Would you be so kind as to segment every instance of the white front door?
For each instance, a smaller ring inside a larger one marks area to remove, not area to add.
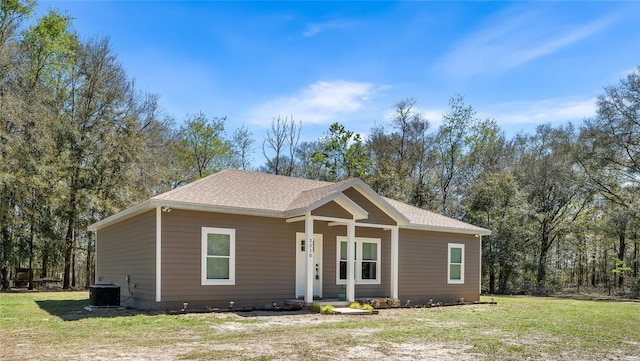
[[[296,297],[304,297],[306,287],[306,250],[305,233],[296,233]],[[313,294],[314,298],[322,298],[322,257],[323,249],[322,234],[314,234],[313,249]]]

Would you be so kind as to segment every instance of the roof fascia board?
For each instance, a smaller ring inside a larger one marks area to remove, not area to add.
[[[343,194],[341,193],[337,193],[322,199],[307,207],[288,211],[287,210],[284,214],[287,219],[287,222],[294,222],[303,218],[305,216],[300,216],[316,209],[332,201],[334,201],[353,216],[353,220],[368,219],[368,212],[354,202]],[[300,217],[295,217],[297,215]]]
[[[491,231],[484,229],[478,229],[474,230],[474,229],[454,228],[446,227],[430,226],[426,226],[411,224],[409,225],[402,226],[399,228],[404,229],[440,232],[448,233],[465,234],[469,234],[483,236],[487,236],[491,235]]]
[[[368,212],[361,207],[355,202],[342,193],[346,189],[350,188],[356,179],[349,181],[337,188],[330,194],[314,202],[306,207],[285,211],[285,217],[292,217],[298,215],[305,214],[314,210],[332,201],[334,201],[349,213],[353,215],[355,220],[365,219],[368,218]]]
[[[193,203],[159,200],[153,198],[118,213],[93,224],[88,227],[88,231],[95,231],[105,227],[113,223],[127,219],[157,207],[165,207],[186,210],[200,211],[244,215],[255,216],[284,218],[284,212],[256,209],[252,209],[233,207],[227,207]]]
[[[356,178],[355,180],[358,181],[352,186],[361,193],[367,198],[377,207],[384,211],[384,212],[398,223],[398,226],[402,226],[407,225],[410,223],[409,219],[396,209],[387,202],[379,195],[375,192],[367,185],[361,180]]]
[[[365,210],[352,200],[340,192],[332,200],[334,201],[343,208],[353,215],[355,220],[364,219],[368,219],[368,212]]]
[[[98,222],[91,224],[86,228],[90,231],[96,231],[118,221],[126,219],[137,215],[145,212],[156,207],[152,204],[152,200],[147,200],[135,206],[131,207],[104,219]]]
[[[169,201],[157,201],[153,203],[158,206],[186,210],[200,211],[221,213],[243,215],[258,216],[267,217],[284,218],[284,212],[259,209],[254,209],[238,207],[233,207],[202,204],[185,202]]]

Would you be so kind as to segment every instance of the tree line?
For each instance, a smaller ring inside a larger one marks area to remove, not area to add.
[[[417,99],[407,98],[392,104],[392,116],[365,135],[352,132],[338,122],[331,124],[325,134],[314,141],[300,141],[303,122],[276,115],[260,142],[244,125],[228,133],[227,118],[195,112],[178,123],[159,108],[157,95],[137,90],[105,37],[82,38],[73,30],[71,18],[53,10],[34,20],[34,0],[10,0],[0,4],[0,220],[0,265],[3,269],[3,284],[17,268],[30,270],[28,286],[33,287],[33,278],[61,278],[63,288],[84,287],[93,282],[95,236],[85,230],[88,225],[155,195],[229,167],[328,181],[359,177],[379,194],[493,230],[492,236],[483,237],[483,289],[490,293],[548,292],[566,287],[604,287],[618,291],[640,293],[638,239],[640,163],[640,67],[602,92],[597,101],[597,114],[578,125],[541,125],[532,133],[507,138],[494,119],[480,119],[461,94],[452,96],[440,126],[433,128],[418,108]],[[263,163],[253,158],[262,152]]]

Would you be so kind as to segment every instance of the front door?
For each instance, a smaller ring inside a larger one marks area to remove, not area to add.
[[[305,233],[296,233],[296,297],[304,297],[305,293],[306,279],[306,250]],[[323,249],[322,234],[314,234],[313,248],[313,281],[313,294],[314,298],[322,298],[322,257]]]

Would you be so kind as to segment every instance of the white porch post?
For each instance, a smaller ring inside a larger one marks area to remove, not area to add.
[[[480,248],[479,257],[479,269],[482,270],[482,243],[483,239],[482,235],[476,235],[474,236],[479,237],[479,250]],[[479,277],[479,294],[482,294],[482,272],[480,272]]]
[[[161,290],[162,278],[161,274],[162,268],[161,262],[162,258],[161,256],[162,248],[162,235],[162,224],[161,226],[162,214],[161,207],[156,207],[156,289],[155,302],[162,302],[162,294]]]
[[[399,231],[398,227],[392,227],[391,230],[391,259],[390,282],[391,280],[390,288],[391,298],[398,298],[398,264],[399,242]]]
[[[347,284],[346,295],[347,301],[351,302],[355,301],[355,239],[355,221],[347,223]]]
[[[304,297],[305,303],[312,303],[313,301],[314,271],[313,258],[314,257],[313,250],[314,250],[313,237],[314,232],[313,228],[314,224],[313,219],[310,214],[307,214],[305,218],[305,237],[306,241],[305,244],[306,248],[305,275],[306,282],[305,283],[305,295]]]

